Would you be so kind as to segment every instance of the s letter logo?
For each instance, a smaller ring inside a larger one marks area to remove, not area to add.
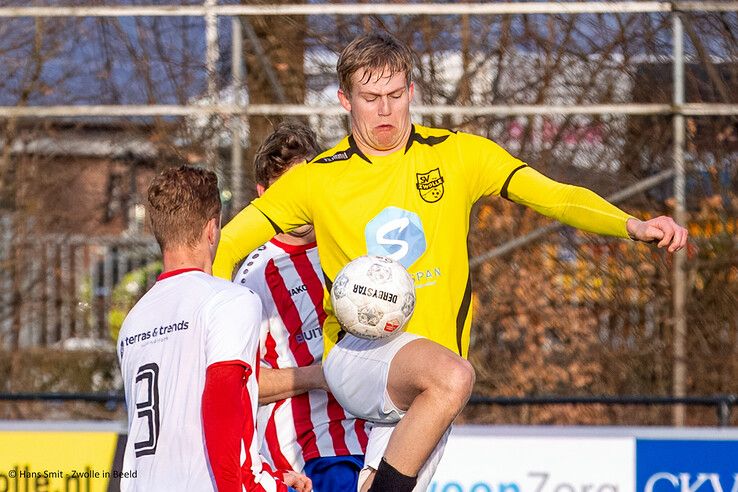
[[[412,212],[395,207],[388,207],[383,210],[366,225],[365,232],[368,255],[387,256],[399,262],[407,269],[426,251],[426,241],[422,224],[418,215]]]

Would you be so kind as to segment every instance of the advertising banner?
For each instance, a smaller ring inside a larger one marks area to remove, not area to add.
[[[456,426],[451,434],[444,455],[428,492],[738,492],[738,429],[696,429],[597,427],[534,427]],[[126,438],[119,424],[81,423],[7,423],[0,427],[0,492],[117,492],[119,488],[122,453]]]
[[[0,436],[0,492],[106,492],[112,484],[112,489],[117,490],[120,477],[114,476],[113,464],[120,434],[113,432],[60,432],[38,431],[1,431]]]
[[[638,492],[738,492],[738,440],[681,440],[637,439],[636,447],[637,453],[636,471]]]
[[[449,439],[445,454],[430,488],[429,492],[634,492],[635,478],[635,441],[628,437],[614,437],[608,438],[586,437],[504,436],[484,435],[467,435],[454,432]]]

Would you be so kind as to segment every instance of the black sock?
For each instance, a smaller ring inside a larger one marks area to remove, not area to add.
[[[402,474],[391,465],[383,458],[382,458],[375,475],[371,486],[368,492],[411,492],[417,483],[417,476],[413,477]]]

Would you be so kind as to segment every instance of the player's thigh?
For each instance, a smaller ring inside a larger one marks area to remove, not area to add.
[[[377,340],[366,340],[347,335],[331,350],[323,364],[324,374],[331,392],[344,409],[353,415],[373,422],[392,423],[398,421],[405,413],[394,405],[387,391],[387,384],[391,363],[396,354],[405,346],[423,338],[409,333],[400,333],[391,337]]]
[[[419,394],[429,389],[437,389],[445,394],[449,394],[472,388],[474,372],[469,362],[440,344],[424,338],[420,338],[407,344],[400,349],[392,360],[388,376],[387,389],[388,394],[393,403],[401,410],[406,411]]]
[[[347,456],[325,457],[316,458],[306,461],[303,473],[311,479],[314,492],[352,492],[357,490],[359,474],[363,466],[364,456],[349,455]]]

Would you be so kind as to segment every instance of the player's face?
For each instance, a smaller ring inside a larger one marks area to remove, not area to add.
[[[353,135],[359,147],[363,152],[375,155],[387,155],[405,146],[411,130],[409,107],[415,89],[412,83],[407,87],[405,72],[399,72],[389,77],[385,76],[380,78],[372,76],[367,79],[365,72],[360,70],[352,76],[352,89],[350,95],[339,90],[339,99],[343,107],[350,112]]]

